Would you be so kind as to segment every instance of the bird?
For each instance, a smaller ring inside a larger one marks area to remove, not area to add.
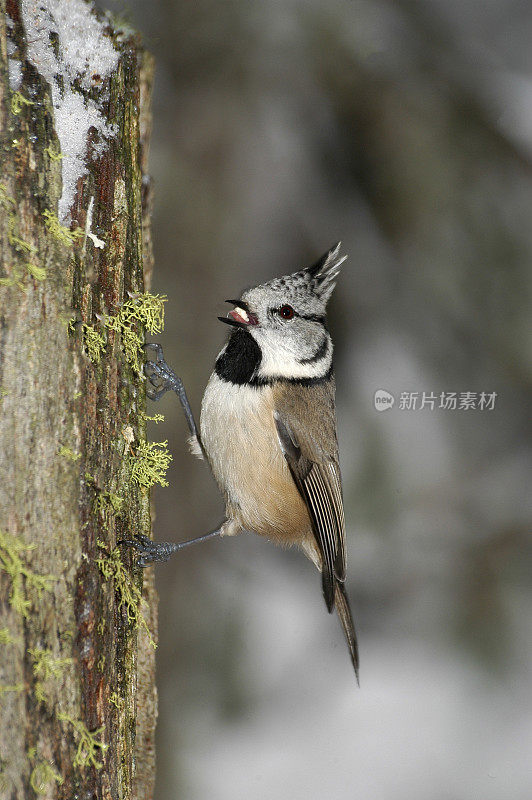
[[[165,361],[161,345],[152,342],[145,346],[156,355],[144,367],[149,382],[148,397],[157,401],[166,391],[174,390],[182,404],[190,432],[191,452],[206,460],[225,501],[226,519],[215,531],[185,542],[154,542],[146,536],[128,542],[140,552],[140,566],[167,559],[182,547],[217,536],[233,536],[249,530],[281,546],[298,546],[321,573],[322,592],[328,612],[337,611],[358,682],[359,662],[357,639],[346,588],[346,535],[336,425],[333,345],[326,318],[326,308],[346,255],[341,255],[340,241],[310,266],[245,290],[237,300],[227,300],[234,308],[218,320],[232,327],[227,341],[217,358],[202,399],[200,425],[198,429],[181,379]]]

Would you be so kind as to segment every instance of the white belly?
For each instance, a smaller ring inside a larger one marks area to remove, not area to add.
[[[228,516],[234,518],[245,528],[270,537],[282,543],[300,542],[309,533],[310,522],[306,508],[294,483],[280,448],[274,423],[272,390],[269,386],[258,388],[228,384],[213,373],[206,388],[203,400],[200,426],[202,441],[215,477],[226,499]]]

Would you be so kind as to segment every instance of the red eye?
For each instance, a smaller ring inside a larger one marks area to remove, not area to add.
[[[289,305],[284,305],[279,308],[279,313],[282,318],[287,320],[292,319],[295,313],[293,308]]]

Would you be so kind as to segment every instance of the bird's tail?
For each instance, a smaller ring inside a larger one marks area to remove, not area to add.
[[[357,639],[348,599],[343,582],[335,581],[335,606],[343,628],[345,636],[349,649],[358,684],[359,682],[359,660]]]

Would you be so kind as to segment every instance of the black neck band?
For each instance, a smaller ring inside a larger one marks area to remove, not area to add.
[[[259,346],[252,335],[246,329],[235,329],[231,335],[228,344],[217,360],[215,366],[215,373],[222,380],[235,385],[245,385],[256,388],[264,386],[270,386],[276,383],[288,383],[300,386],[312,386],[329,380],[333,372],[332,363],[325,375],[306,378],[302,377],[294,378],[289,378],[282,376],[274,376],[266,378],[256,376],[261,363],[262,354]]]

